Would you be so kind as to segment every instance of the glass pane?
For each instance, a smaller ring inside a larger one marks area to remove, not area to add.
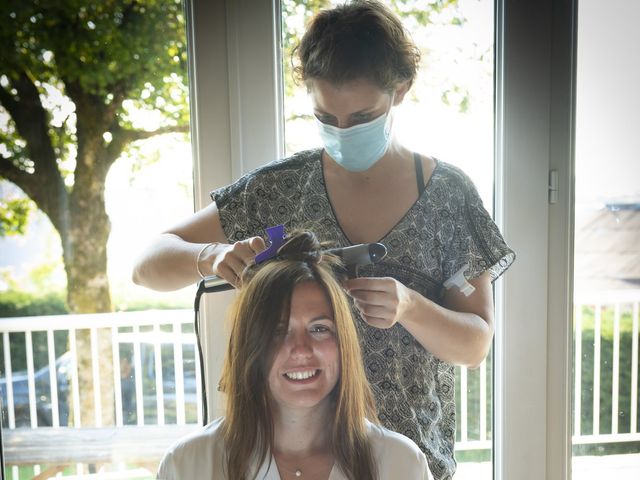
[[[0,64],[0,391],[6,479],[48,478],[60,473],[80,476],[94,472],[128,471],[117,478],[154,478],[159,455],[172,441],[199,423],[193,334],[182,326],[192,324],[192,291],[158,294],[134,285],[130,279],[133,260],[152,235],[193,212],[185,24],[181,1],[104,2],[96,0],[65,2],[26,2],[14,0],[0,2],[0,38],[5,46]],[[22,439],[41,448],[24,450],[14,429],[26,426]],[[104,447],[91,452],[82,442],[88,435]],[[121,447],[133,439],[138,446],[133,453]]]
[[[640,478],[640,434],[638,428],[638,332],[640,293],[640,166],[637,153],[640,149],[638,112],[640,108],[640,71],[637,67],[637,47],[640,37],[636,24],[640,14],[640,3],[620,0],[607,3],[590,0],[579,2],[576,108],[576,155],[574,310],[573,454],[572,465],[574,480],[587,480],[604,478],[613,474],[618,479]]]
[[[460,167],[471,177],[490,212],[493,201],[493,78],[494,2],[486,0],[458,0],[443,2],[419,2],[412,0],[385,1],[402,19],[422,53],[421,68],[416,82],[402,104],[394,112],[394,129],[406,146],[420,153],[433,156]],[[456,456],[458,463],[457,479],[492,479],[492,354],[477,370],[457,369],[456,390],[457,411]],[[338,1],[304,2],[300,0],[282,0],[283,62],[285,85],[285,142],[287,154],[321,145],[313,118],[313,111],[305,86],[294,84],[291,69],[291,53],[303,33],[306,21],[320,8],[345,3]]]

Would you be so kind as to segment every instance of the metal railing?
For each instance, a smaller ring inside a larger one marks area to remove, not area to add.
[[[3,421],[4,429],[15,430],[24,427],[35,429],[46,427],[103,427],[101,373],[97,332],[104,329],[110,330],[112,357],[111,372],[113,376],[114,398],[114,427],[121,427],[132,424],[143,426],[147,424],[162,426],[170,423],[178,426],[202,424],[202,415],[199,365],[193,330],[193,312],[185,309],[101,314],[0,318],[3,351],[1,381],[3,409],[7,417]],[[89,424],[81,422],[77,337],[80,330],[88,331],[90,341],[94,421]],[[46,348],[47,364],[36,371],[34,363],[34,336],[46,337],[46,346],[38,345],[41,349]],[[26,371],[14,372],[12,350],[16,350],[23,334]],[[62,331],[66,334],[68,352],[57,357],[54,336]],[[170,396],[175,407],[175,418],[167,418],[166,401]],[[22,404],[16,405],[16,387],[23,388],[26,382],[27,395],[21,397]],[[6,465],[12,465],[13,479],[20,479],[18,469],[10,457],[5,457]],[[60,375],[61,370],[69,378],[68,391],[60,398],[65,377]],[[123,375],[121,359],[131,363],[130,373]],[[87,467],[82,464],[76,464],[77,474],[83,474]],[[16,411],[29,418],[17,423]],[[40,465],[33,465],[34,476],[40,474]],[[190,362],[185,362],[184,352],[189,352]],[[186,414],[186,405],[191,407],[191,415]],[[59,415],[66,409],[72,409],[67,415]],[[171,392],[167,394],[166,384],[169,383]],[[187,363],[193,367],[185,373]],[[168,372],[170,376],[168,383],[164,377]],[[49,387],[43,392],[42,383]],[[50,412],[49,418],[41,412]],[[156,413],[150,418],[149,411]],[[166,350],[172,351],[168,358]],[[135,412],[130,411],[135,403]]]
[[[573,419],[572,445],[607,444],[640,441],[640,432],[638,428],[638,359],[640,335],[640,290],[576,294],[574,309],[574,331]],[[492,369],[491,354],[476,371],[461,367],[456,368],[458,394],[457,409],[458,425],[456,451],[462,451],[490,449],[492,444],[491,397],[490,390]],[[474,381],[470,383],[470,376],[475,376]]]
[[[492,448],[491,386],[492,364],[492,352],[477,369],[469,369],[465,367],[456,367],[456,394],[457,398],[456,407],[457,428],[456,447],[457,452],[473,450],[487,450]]]
[[[573,445],[640,441],[640,433],[638,429],[638,359],[640,290],[616,291],[576,297],[574,311],[574,368],[573,401],[574,407],[573,430]]]
[[[7,415],[5,427],[16,429],[15,405],[13,388],[16,372],[12,371],[11,335],[24,334],[28,396],[29,427],[39,429],[38,412],[40,399],[36,393],[36,373],[34,363],[34,333],[46,334],[49,395],[51,406],[51,426],[62,426],[56,362],[62,361],[55,356],[54,333],[61,331],[68,332],[70,384],[68,395],[74,427],[80,427],[78,372],[76,364],[76,333],[83,329],[90,331],[95,418],[94,427],[101,427],[100,373],[97,340],[99,329],[111,329],[115,402],[115,426],[151,424],[161,426],[166,424],[189,425],[201,424],[201,395],[199,377],[192,313],[189,309],[105,314],[8,318],[0,319],[4,355],[2,373],[5,389],[2,393]],[[576,299],[574,343],[575,366],[573,444],[587,444],[640,441],[638,426],[638,342],[640,290],[627,293]],[[492,443],[491,401],[492,359],[490,355],[478,369],[457,368],[457,451],[489,450]],[[132,352],[132,375],[134,379],[135,415],[128,415],[124,402],[120,360],[127,345]],[[167,416],[165,384],[168,357],[162,353],[162,345],[171,345],[173,354],[170,358],[175,409],[175,418]],[[194,369],[187,375],[191,388],[185,389],[184,352],[186,347],[193,352]],[[151,394],[145,395],[145,368],[155,373],[146,379],[155,385]],[[184,409],[187,404],[194,408],[189,416]],[[622,396],[627,400],[621,405]]]

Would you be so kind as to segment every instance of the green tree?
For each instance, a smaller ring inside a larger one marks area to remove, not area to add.
[[[0,198],[0,237],[11,235],[21,235],[25,233],[30,211],[30,203],[28,199],[6,199]]]
[[[185,36],[181,2],[173,0],[111,0],[101,1],[79,0],[7,0],[0,4],[0,104],[9,117],[0,122],[0,176],[18,185],[48,217],[60,236],[67,279],[67,300],[72,313],[111,311],[107,266],[106,247],[110,229],[104,198],[105,180],[110,167],[134,141],[169,132],[188,131]],[[153,130],[142,129],[135,125],[132,112],[142,110],[158,111],[158,127]],[[20,209],[13,209],[13,219],[20,219]]]
[[[67,304],[72,313],[107,312],[112,310],[107,271],[107,244],[111,226],[105,208],[105,180],[112,165],[134,142],[165,133],[188,131],[185,31],[181,0],[3,0],[0,4],[0,137],[0,176],[18,186],[50,220],[60,237],[67,280]],[[110,359],[110,340],[108,332],[100,332],[101,380],[105,381],[103,396],[103,423],[112,423],[113,395]],[[3,233],[22,232],[26,213],[24,202],[5,203],[0,210]],[[88,330],[78,334],[78,367],[81,385],[91,385],[90,342]],[[93,423],[91,394],[81,398],[82,424]],[[151,112],[157,118],[153,128],[136,123],[135,112]]]

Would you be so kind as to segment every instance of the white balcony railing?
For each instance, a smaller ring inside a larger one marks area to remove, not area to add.
[[[573,445],[579,445],[640,441],[640,433],[638,429],[638,358],[640,289],[576,296],[574,312],[574,372],[573,399],[574,407],[573,430]]]
[[[110,329],[112,338],[115,411],[115,428],[132,423],[139,427],[153,425],[157,436],[158,427],[167,426],[166,432],[184,433],[184,430],[172,430],[172,426],[198,426],[201,422],[201,393],[192,312],[187,309],[106,314],[29,317],[0,319],[0,328],[4,353],[0,381],[4,387],[2,394],[6,416],[3,422],[6,434],[20,429],[16,422],[16,402],[14,386],[26,380],[28,394],[26,402],[28,421],[22,420],[22,424],[31,429],[43,428],[38,415],[44,401],[50,403],[50,426],[55,427],[100,427],[101,403],[97,337],[99,329]],[[590,301],[578,299],[575,312],[574,444],[592,444],[640,441],[637,418],[639,291],[624,295],[590,297]],[[492,365],[490,356],[477,370],[457,369],[457,451],[490,450],[492,441],[491,422],[491,385]],[[80,425],[78,374],[75,360],[76,350],[76,332],[83,329],[90,330],[93,377],[93,404],[96,420],[94,425]],[[59,398],[57,367],[62,358],[55,355],[54,336],[59,332],[67,332],[69,350],[68,359],[70,382],[66,400]],[[26,371],[14,372],[10,345],[17,340],[17,334],[25,335]],[[34,364],[34,336],[46,337],[47,365],[36,372]],[[132,359],[132,375],[128,378],[122,378],[120,360],[125,350]],[[48,393],[44,394],[36,388],[36,376],[48,368]],[[17,462],[11,458],[11,443],[5,440],[5,462],[13,467],[14,479],[18,478]],[[124,402],[123,384],[135,378],[133,389],[135,401]],[[68,417],[60,418],[62,400],[73,409]],[[193,367],[185,373],[184,352],[188,353]],[[168,375],[172,391],[167,393],[164,375]],[[166,409],[168,398],[171,404],[171,416]],[[76,468],[80,474],[84,468],[80,463]],[[135,416],[129,409],[135,402]],[[621,358],[625,359],[625,368],[621,368]],[[73,425],[68,425],[67,418],[73,419]],[[36,464],[34,474],[41,470]],[[626,375],[628,362],[631,372]],[[583,372],[588,372],[589,378],[584,377]]]
[[[161,453],[176,438],[202,423],[202,410],[199,365],[193,330],[193,313],[186,309],[103,314],[0,318],[0,330],[4,352],[0,380],[2,391],[5,463],[11,467],[11,480],[22,478],[19,465],[33,465],[33,476],[41,474],[40,464],[54,465],[52,472],[61,471],[56,462],[73,463],[68,461],[77,452],[75,466],[78,475],[82,475],[91,463],[106,463],[109,458],[142,464],[151,467],[159,461]],[[86,390],[92,391],[94,422],[81,425],[79,373],[77,366],[77,333],[82,330],[89,331],[93,385]],[[114,396],[114,426],[102,425],[102,391],[98,344],[98,330],[110,329],[111,335]],[[16,360],[11,354],[22,349],[26,357],[26,371],[13,372],[12,366]],[[68,351],[57,358],[54,337],[61,333],[66,334]],[[47,364],[35,371],[34,348],[47,349]],[[41,437],[52,439],[49,451],[41,442],[27,459],[25,445],[33,444],[35,439]],[[131,363],[131,373],[122,375],[121,358]],[[146,442],[139,441],[146,434],[132,430],[131,424],[150,434]],[[95,427],[104,427],[106,434],[96,439]],[[95,455],[87,455],[88,445],[94,445]],[[172,404],[170,416],[166,407],[167,401]],[[137,442],[135,449],[129,448],[132,442]],[[16,344],[24,340],[23,348]],[[41,343],[35,342],[36,334]],[[111,453],[106,455],[100,449]]]

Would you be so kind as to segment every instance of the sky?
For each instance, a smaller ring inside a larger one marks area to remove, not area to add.
[[[640,57],[638,53],[640,42],[640,3],[636,0],[581,0],[579,4],[576,97],[576,146],[575,150],[576,172],[576,202],[584,205],[609,201],[640,201]]]

